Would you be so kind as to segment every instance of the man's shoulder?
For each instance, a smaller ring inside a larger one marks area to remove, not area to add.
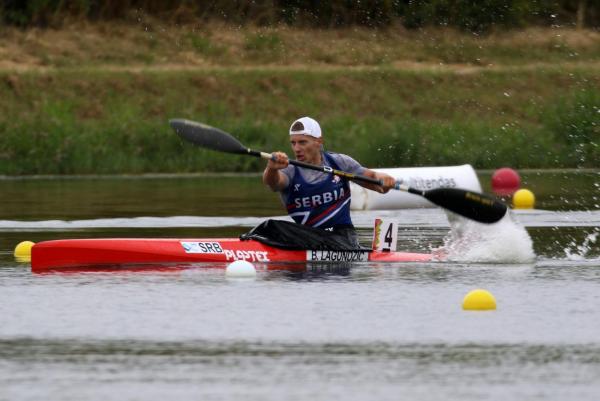
[[[335,162],[341,170],[346,171],[357,174],[362,174],[365,169],[362,165],[349,155],[339,153],[331,152],[327,152],[328,154]]]
[[[289,177],[293,176],[295,173],[295,166],[291,164],[288,165],[288,166],[280,170],[281,172]]]
[[[326,153],[337,162],[342,161],[342,162],[353,163],[358,163],[354,158],[350,156],[345,154],[327,151]]]
[[[334,152],[329,151],[325,151],[325,153],[331,157],[336,160],[355,160],[350,156],[345,154]]]
[[[286,167],[280,170],[279,170],[287,179],[287,181],[279,191],[282,192],[286,192],[289,187],[290,183],[293,179],[295,174],[295,166],[290,164]]]

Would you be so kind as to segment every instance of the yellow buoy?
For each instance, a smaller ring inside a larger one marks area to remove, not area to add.
[[[493,295],[488,291],[481,289],[476,289],[471,291],[464,297],[462,306],[464,310],[496,310],[496,301]]]
[[[15,248],[14,253],[14,257],[19,261],[23,261],[27,262],[31,260],[31,249],[35,243],[31,241],[21,241]]]
[[[534,208],[535,200],[535,195],[530,190],[526,189],[520,189],[514,193],[512,198],[513,202],[514,209],[530,209]]]

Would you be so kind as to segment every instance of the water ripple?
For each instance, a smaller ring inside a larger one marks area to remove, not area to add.
[[[98,219],[25,221],[21,220],[0,220],[0,231],[38,231],[73,230],[95,228],[153,228],[162,227],[166,228],[189,227],[252,227],[270,217],[248,217],[226,216],[221,217],[207,216],[173,216],[167,217],[102,218]],[[375,218],[380,217],[395,219],[401,227],[449,228],[447,215],[441,209],[405,209],[392,211],[363,211],[353,213],[353,220],[356,226],[360,228],[372,227]],[[548,211],[538,210],[528,211],[518,210],[512,212],[516,219],[525,227],[593,227],[600,226],[600,210],[580,211]],[[272,216],[277,219],[290,219],[286,216]]]

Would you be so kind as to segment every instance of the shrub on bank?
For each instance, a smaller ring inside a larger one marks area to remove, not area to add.
[[[332,0],[328,1],[268,0],[240,1],[217,0],[209,2],[181,0],[159,1],[152,0],[104,1],[74,0],[23,1],[7,0],[0,5],[0,18],[6,23],[19,26],[46,26],[58,25],[66,17],[92,20],[137,19],[147,14],[174,22],[188,22],[193,19],[222,20],[236,25],[245,24],[271,25],[284,24],[292,26],[312,26],[320,28],[331,28],[360,25],[371,27],[382,27],[400,21],[408,28],[437,25],[455,27],[475,32],[483,32],[495,27],[509,28],[529,25],[574,24],[597,27],[600,21],[600,7],[597,3],[574,0],[487,0],[483,1],[463,0],[430,0],[416,1],[402,0],[363,1]]]
[[[560,71],[489,73],[473,75],[386,70],[345,72],[333,71],[284,71],[155,72],[141,73],[92,71],[0,74],[0,174],[53,174],[260,171],[265,162],[258,159],[202,150],[180,140],[168,126],[168,118],[187,118],[204,122],[230,132],[248,146],[262,151],[289,150],[288,126],[292,119],[309,114],[322,123],[327,149],[348,154],[370,167],[443,165],[471,163],[477,168],[495,168],[506,164],[516,168],[598,166],[597,148],[598,106],[597,74],[582,69],[576,80]],[[591,83],[583,92],[577,82]],[[585,150],[585,159],[576,157],[581,148]]]
[[[593,87],[584,87],[571,94],[561,97],[549,111],[546,117],[548,129],[552,132],[558,141],[564,143],[569,156],[577,166],[597,166],[600,155],[600,91]]]

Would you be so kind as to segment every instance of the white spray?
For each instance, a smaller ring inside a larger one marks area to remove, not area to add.
[[[444,240],[444,245],[434,250],[434,254],[439,255],[441,260],[457,262],[479,263],[523,264],[535,262],[535,255],[531,238],[523,226],[514,220],[510,210],[503,219],[496,223],[490,224],[480,223],[466,219],[452,213],[448,214],[451,230]]]
[[[565,254],[567,259],[577,261],[586,259],[587,254],[592,248],[593,244],[595,244],[600,230],[596,228],[593,233],[588,234],[582,243],[583,244],[578,245],[575,241],[571,241],[568,247],[564,249]]]

